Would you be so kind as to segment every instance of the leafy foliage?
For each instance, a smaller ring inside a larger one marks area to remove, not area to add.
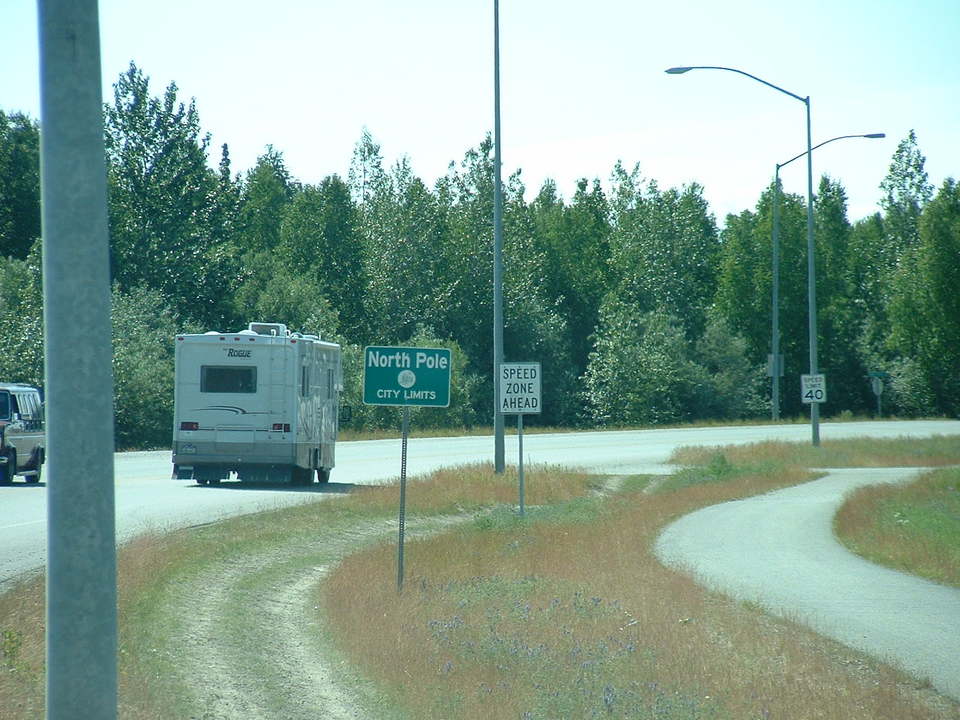
[[[162,294],[140,286],[122,294],[116,286],[113,293],[113,310],[112,319],[114,340],[113,368],[115,403],[115,429],[116,443],[119,448],[159,448],[168,446],[173,420],[173,370],[174,338],[177,332],[183,332],[182,324],[164,304]]]
[[[37,123],[21,113],[6,114],[0,109],[0,254],[24,259],[34,243],[40,237],[39,128]]]
[[[42,386],[44,377],[41,267],[40,258],[40,243],[36,242],[26,260],[19,260],[13,257],[0,258],[0,336],[3,340],[3,348],[0,354],[0,378],[7,382],[22,382]]]
[[[133,64],[114,85],[114,103],[105,107],[105,144],[108,162],[109,209],[113,276],[123,289],[143,286],[158,290],[168,304],[184,317],[206,324],[222,322],[228,309],[233,273],[218,230],[211,221],[224,211],[216,195],[222,186],[207,164],[208,136],[200,136],[199,117],[193,101],[187,106],[177,100],[177,86],[171,82],[161,99],[149,95],[149,79]]]
[[[429,188],[404,157],[385,170],[381,148],[364,128],[345,181],[335,174],[308,185],[292,177],[282,153],[269,144],[250,171],[234,176],[226,144],[214,169],[195,101],[181,102],[173,82],[156,98],[144,73],[132,63],[115,84],[113,102],[104,107],[113,272],[117,442],[124,446],[160,446],[169,441],[173,337],[178,331],[241,328],[251,320],[274,321],[342,343],[351,428],[396,427],[394,410],[361,405],[361,351],[366,344],[440,346],[453,350],[453,394],[450,409],[418,412],[414,423],[424,427],[486,425],[492,417],[493,142],[489,134]],[[628,424],[759,417],[769,412],[770,381],[763,371],[771,347],[773,207],[778,198],[781,352],[786,356],[781,406],[785,416],[800,414],[799,375],[808,371],[806,215],[805,198],[765,189],[755,206],[716,224],[698,184],[667,189],[618,163],[607,186],[582,178],[568,202],[548,180],[529,204],[519,170],[504,186],[504,353],[507,360],[538,360],[543,364],[544,412],[529,424]],[[829,377],[830,411],[868,412],[875,406],[866,374],[879,369],[890,374],[883,406],[901,414],[960,413],[960,295],[960,189],[949,179],[934,197],[914,132],[899,144],[881,188],[882,212],[850,226],[843,184],[824,176],[814,199],[819,362]],[[43,384],[38,123],[22,115],[0,113],[0,325],[5,351],[0,356],[0,378]]]

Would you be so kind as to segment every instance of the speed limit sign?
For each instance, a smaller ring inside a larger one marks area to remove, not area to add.
[[[801,390],[802,402],[806,404],[826,402],[827,397],[826,390],[825,374],[809,374],[807,375],[801,375]]]

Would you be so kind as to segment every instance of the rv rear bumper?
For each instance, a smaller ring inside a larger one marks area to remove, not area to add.
[[[178,465],[222,465],[229,466],[258,464],[269,464],[273,465],[294,464],[296,457],[296,444],[262,444],[199,442],[176,441],[173,445],[173,464]]]

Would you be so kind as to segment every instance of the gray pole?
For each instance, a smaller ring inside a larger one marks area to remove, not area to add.
[[[809,100],[803,100],[807,106],[808,149],[783,163],[776,164],[775,178],[773,243],[774,247],[773,334],[773,354],[777,353],[779,345],[778,311],[779,305],[778,301],[779,265],[778,257],[779,249],[779,202],[780,198],[779,169],[805,155],[810,159],[813,150],[842,139],[855,138],[877,139],[885,137],[885,133],[856,134],[833,137],[810,148]],[[811,331],[812,342],[811,347],[811,366],[816,367],[815,296],[815,282],[811,264],[808,268],[809,298],[810,305],[813,309]],[[808,261],[812,263],[813,254],[812,227],[809,198],[812,194],[812,169],[808,164]],[[810,412],[816,413],[817,420],[813,422],[814,445],[819,444],[819,407]],[[779,405],[778,378],[774,381],[775,411],[774,419],[779,418]]]
[[[41,79],[41,162],[47,445],[48,538],[47,543],[46,710],[49,720],[83,717],[92,720],[115,719],[117,711],[117,669],[116,562],[114,522],[113,429],[109,261],[97,0],[38,0]]]
[[[808,95],[804,100],[806,108],[807,134],[807,166],[808,172],[807,205],[808,302],[809,351],[810,371],[811,376],[818,373],[817,347],[816,290],[813,199],[812,141],[811,126],[810,99]],[[819,403],[813,402],[811,406],[811,418],[812,440],[813,446],[820,446],[819,417]]]
[[[401,456],[400,495],[398,533],[397,588],[400,593],[403,589],[404,577],[404,552],[405,532],[406,478],[408,443],[409,427],[409,406],[403,406],[401,416],[401,429],[402,435]]]
[[[812,145],[809,96],[802,97],[751,74],[738,69],[720,66],[680,66],[667,69],[667,74],[683,74],[692,70],[704,69],[729,71],[743,75],[803,102],[806,108],[808,177],[807,210],[808,268],[808,300],[809,338],[811,374],[817,374],[816,321],[814,242],[812,156]],[[814,446],[819,446],[819,403],[811,403],[811,422]]]
[[[503,238],[501,163],[500,102],[499,43],[499,1],[494,0],[494,180],[494,296],[493,303],[494,327],[493,352],[494,399],[495,473],[502,474],[505,468],[504,420],[500,407],[499,368],[503,361],[503,294],[502,290],[503,262],[502,258]]]
[[[779,379],[780,373],[779,350],[779,264],[780,198],[779,163],[775,170],[775,178],[773,194],[773,227],[772,250],[772,357],[771,365],[772,383],[772,419],[775,421],[780,419],[780,386]]]
[[[525,498],[524,475],[523,450],[523,413],[517,414],[518,440],[518,445],[519,449],[518,462],[519,484],[519,513],[522,517],[525,513]]]

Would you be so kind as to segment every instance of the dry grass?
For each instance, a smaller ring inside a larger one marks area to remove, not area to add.
[[[469,511],[496,505],[518,504],[518,475],[515,467],[507,467],[501,475],[494,474],[492,464],[473,466],[463,466],[439,470],[428,475],[409,479],[406,491],[407,508],[412,512],[429,513],[445,513]],[[586,495],[599,484],[598,479],[585,473],[562,472],[557,468],[541,465],[525,468],[525,504],[534,505],[555,504]],[[346,503],[366,510],[394,512],[398,506],[399,485],[357,487]]]
[[[44,577],[35,575],[0,596],[0,717],[9,717],[40,718],[44,715],[45,609]]]
[[[694,465],[703,464],[719,452],[732,464],[761,468],[766,464],[787,464],[818,468],[835,467],[936,467],[960,463],[960,435],[917,438],[874,439],[870,438],[823,441],[818,448],[809,444],[774,441],[719,448],[701,447],[681,447],[672,455],[671,462]]]
[[[2,636],[2,671],[0,675],[0,717],[32,719],[44,717],[45,615],[45,576],[41,574],[29,579],[0,596],[0,632]],[[150,589],[175,564],[177,555],[184,550],[175,543],[175,536],[149,535],[140,537],[124,546],[118,554],[118,585],[120,673],[119,677],[120,717],[149,719],[156,716],[148,708],[162,704],[163,700],[152,695],[150,685],[143,686],[140,664],[144,657],[140,648],[132,649],[129,642],[130,619],[140,605],[151,601]],[[138,698],[134,707],[123,700],[133,697]]]
[[[702,590],[688,578],[659,565],[650,550],[659,529],[671,519],[702,506],[791,484],[806,478],[806,472],[794,466],[774,476],[731,472],[727,482],[692,485],[677,491],[651,495],[637,492],[603,502],[575,501],[567,512],[544,512],[540,522],[521,522],[506,512],[432,539],[411,543],[407,552],[408,582],[400,596],[390,579],[395,549],[386,546],[350,556],[323,587],[324,611],[336,622],[340,648],[382,686],[410,718],[586,718],[590,717],[903,719],[960,716],[955,708],[920,690],[893,671],[810,632]]]
[[[940,582],[960,587],[960,469],[952,468],[925,474],[908,485],[881,485],[862,488],[851,494],[834,519],[834,530],[843,543],[852,550],[875,562]]]

